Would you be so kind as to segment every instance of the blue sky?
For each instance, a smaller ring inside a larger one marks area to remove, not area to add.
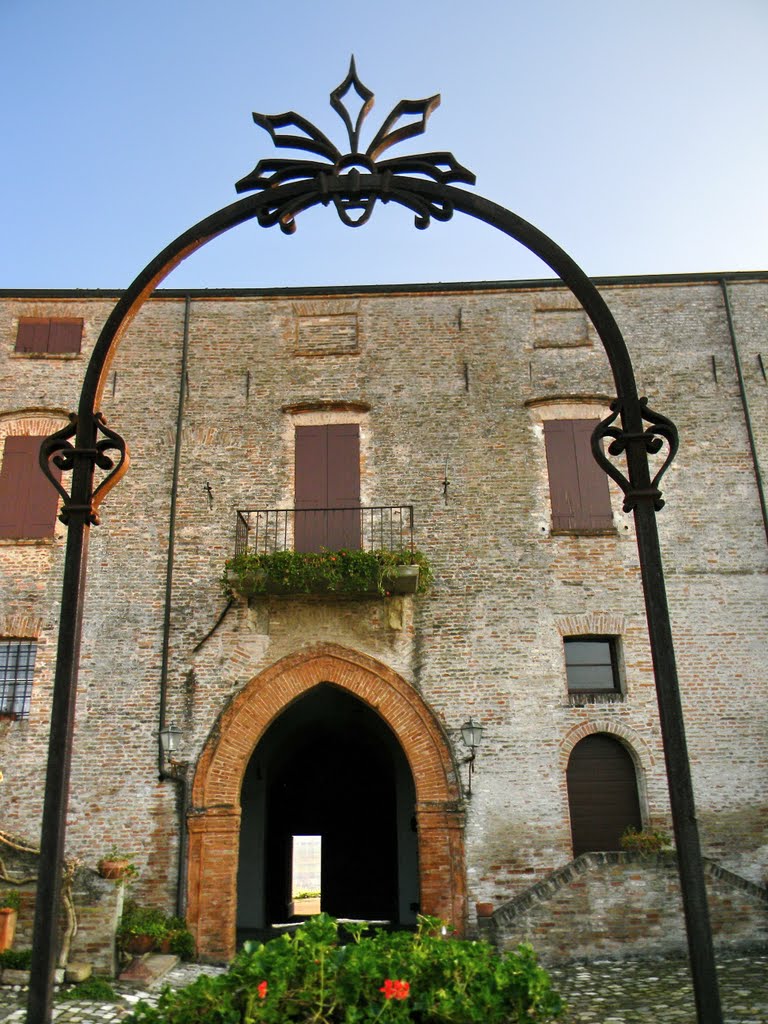
[[[515,211],[549,234],[592,276],[768,268],[768,4],[763,0],[646,0],[641,4],[612,0],[472,0],[390,0],[386,3],[300,0],[283,4],[236,0],[0,0],[0,34],[5,44],[0,70],[5,152],[0,164],[0,288],[124,288],[156,253],[194,222],[237,199],[233,185],[263,157],[276,155],[267,134],[253,124],[250,112],[298,111],[341,145],[345,129],[327,101],[355,53],[360,79],[377,94],[365,142],[399,99],[443,95],[425,136],[401,146],[402,152],[447,149],[477,174],[477,192]],[[552,276],[532,255],[494,231],[463,216],[418,233],[407,210],[378,207],[366,228],[343,227],[330,208],[308,211],[292,237],[251,224],[235,230],[186,260],[164,283],[174,287],[264,286],[502,279]]]

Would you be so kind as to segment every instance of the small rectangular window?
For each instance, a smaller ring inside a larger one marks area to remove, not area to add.
[[[0,718],[26,719],[29,715],[36,650],[36,642],[28,640],[1,640],[0,645]]]
[[[612,637],[569,637],[564,639],[565,651],[566,673],[569,693],[615,693],[620,691],[616,640]]]
[[[55,355],[80,352],[83,329],[83,318],[63,318],[21,317],[19,320],[15,351],[30,354],[50,354]]]

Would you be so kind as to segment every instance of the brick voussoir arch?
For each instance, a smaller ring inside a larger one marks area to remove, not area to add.
[[[642,768],[654,766],[656,758],[647,742],[639,733],[621,722],[606,718],[583,722],[570,729],[561,742],[559,752],[560,764],[563,771],[567,769],[570,756],[574,748],[580,741],[588,736],[603,733],[615,736],[622,741],[637,764]]]
[[[398,674],[370,656],[329,643],[318,643],[284,658],[255,676],[222,712],[199,759],[192,787],[192,804],[189,815],[188,920],[197,938],[199,956],[213,960],[229,959],[234,954],[240,814],[240,791],[244,772],[255,749],[270,724],[295,701],[322,682],[337,686],[364,702],[388,724],[403,749],[414,779],[419,842],[421,907],[424,912],[445,918],[463,931],[466,921],[466,882],[464,864],[463,807],[451,748],[445,733],[417,691]]]

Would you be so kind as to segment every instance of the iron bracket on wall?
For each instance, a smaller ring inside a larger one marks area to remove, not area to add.
[[[42,471],[63,498],[59,519],[65,524],[69,523],[72,512],[87,511],[87,521],[92,525],[101,525],[97,509],[111,489],[116,485],[128,470],[130,463],[129,451],[123,438],[108,427],[102,414],[97,412],[92,417],[94,434],[102,433],[105,437],[94,445],[84,447],[72,444],[70,439],[77,434],[78,418],[74,413],[69,415],[69,424],[45,439],[41,444],[39,462]],[[62,486],[58,477],[52,471],[51,464],[61,472],[74,471],[76,460],[84,460],[91,464],[91,470],[98,468],[109,473],[89,495],[86,504],[74,502],[70,493]],[[117,460],[107,453],[117,452]]]

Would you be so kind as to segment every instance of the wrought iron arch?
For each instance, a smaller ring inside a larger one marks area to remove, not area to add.
[[[619,327],[596,287],[571,257],[543,232],[513,212],[454,184],[474,184],[475,176],[445,151],[378,159],[392,146],[423,133],[440,96],[397,103],[364,153],[360,151],[360,129],[373,104],[373,95],[357,76],[353,58],[346,78],[331,94],[331,103],[348,129],[349,149],[344,154],[317,128],[297,113],[252,116],[278,147],[303,150],[326,160],[266,159],[235,185],[238,191],[256,192],[210,215],[177,237],[140,272],[109,315],[95,346],[86,371],[77,413],[67,427],[46,439],[41,448],[40,465],[64,498],[61,516],[68,528],[49,748],[29,1010],[29,1024],[48,1024],[51,1014],[57,914],[63,853],[88,538],[91,525],[99,525],[98,505],[129,468],[126,442],[108,426],[98,409],[108,370],[121,338],[136,313],[164,278],[182,261],[217,236],[249,220],[293,234],[299,213],[316,205],[333,206],[344,223],[355,228],[368,222],[377,203],[402,205],[414,213],[416,228],[427,228],[432,218],[446,222],[459,210],[520,242],[552,269],[577,298],[594,325],[610,363],[616,388],[610,416],[597,427],[591,443],[596,460],[625,492],[624,510],[634,512],[640,565],[656,683],[699,1024],[720,1024],[721,1016],[701,856],[655,513],[664,506],[658,482],[677,451],[677,432],[672,421],[649,409],[645,399],[638,396],[632,363]],[[50,463],[73,474],[69,493],[51,476]],[[658,454],[666,444],[666,456],[652,478],[648,455]],[[609,438],[608,456],[626,458],[626,474],[603,453],[601,441]],[[361,104],[355,117],[344,101],[353,91]],[[108,474],[94,490],[94,473],[97,466]],[[278,134],[282,128],[296,128],[301,134]]]

